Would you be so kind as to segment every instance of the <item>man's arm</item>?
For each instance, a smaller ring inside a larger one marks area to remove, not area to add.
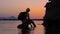
[[[30,20],[30,17],[28,12],[28,18],[27,16],[28,20]]]

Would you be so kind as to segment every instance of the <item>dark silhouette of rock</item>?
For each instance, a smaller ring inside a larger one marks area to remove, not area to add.
[[[45,33],[46,34],[60,34],[60,0],[48,0],[52,2],[48,2],[45,7],[46,7],[46,13],[44,17],[44,21],[43,25],[44,25],[46,29],[44,30],[46,30]]]

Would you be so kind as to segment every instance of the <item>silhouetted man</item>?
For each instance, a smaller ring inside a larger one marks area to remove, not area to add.
[[[23,28],[27,28],[29,24],[33,23],[31,24],[35,25],[33,26],[36,27],[35,23],[30,19],[29,15],[30,9],[28,8],[27,7],[26,12],[22,12],[18,15],[18,19],[22,21],[23,27]]]

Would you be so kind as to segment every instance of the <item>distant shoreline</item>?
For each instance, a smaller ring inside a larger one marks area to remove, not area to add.
[[[17,20],[16,21],[19,19],[0,19],[1,20],[15,20],[13,21]],[[43,21],[43,19],[31,19],[34,20],[39,21]]]

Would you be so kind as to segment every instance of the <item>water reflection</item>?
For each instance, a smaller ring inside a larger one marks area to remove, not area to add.
[[[21,31],[17,34],[30,34],[30,30],[28,29],[21,29]]]
[[[19,33],[17,34],[32,34],[32,32],[33,32],[35,28],[33,27],[29,27],[28,29],[24,28],[19,29]]]
[[[19,30],[18,34],[44,34],[45,30],[44,32],[44,26],[42,25],[37,25],[37,27],[35,28],[23,29],[19,29]]]
[[[27,29],[17,29],[17,25],[22,23],[19,21],[0,21],[0,34],[44,34],[44,26],[40,24],[44,21],[34,21],[36,25],[37,25],[35,29],[31,28]]]

